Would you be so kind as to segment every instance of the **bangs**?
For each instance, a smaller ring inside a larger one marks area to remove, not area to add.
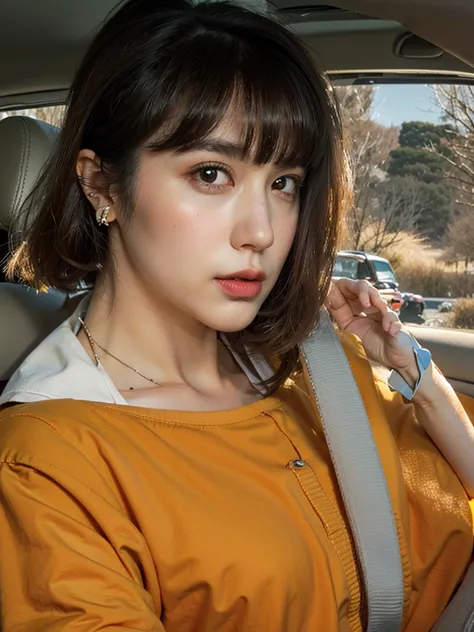
[[[322,123],[321,98],[312,91],[310,82],[295,59],[261,37],[249,42],[238,37],[202,29],[198,32],[187,36],[185,46],[181,40],[169,51],[168,68],[160,71],[161,81],[148,123],[153,132],[146,143],[147,148],[155,151],[170,150],[181,152],[188,151],[210,136],[221,124],[234,126],[240,136],[238,141],[241,157],[258,164],[272,163],[316,168],[326,141],[321,135],[327,134],[327,126]]]

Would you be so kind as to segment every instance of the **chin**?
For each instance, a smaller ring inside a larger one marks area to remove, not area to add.
[[[224,333],[234,333],[242,330],[249,326],[255,318],[260,307],[260,302],[256,303],[252,302],[236,302],[227,306],[222,310],[216,309],[212,315],[208,313],[207,317],[201,320],[204,324],[217,331]]]

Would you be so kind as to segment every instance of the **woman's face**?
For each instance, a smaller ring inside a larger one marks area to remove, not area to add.
[[[240,158],[239,135],[221,126],[199,147],[185,153],[145,151],[139,165],[135,193],[135,208],[130,222],[123,221],[119,215],[110,228],[110,245],[118,276],[139,283],[153,300],[218,331],[229,332],[239,331],[251,323],[276,282],[293,242],[299,214],[298,188],[305,175],[301,167],[270,164],[256,165]]]

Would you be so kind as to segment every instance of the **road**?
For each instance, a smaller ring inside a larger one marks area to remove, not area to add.
[[[455,299],[432,297],[428,298],[424,298],[425,308],[423,315],[423,320],[414,320],[410,322],[427,326],[443,326],[443,320],[446,314],[438,311],[439,306],[444,302],[449,301],[455,302]],[[408,323],[411,321],[404,321]]]
[[[433,325],[438,324],[438,320],[439,322],[445,314],[440,313],[437,309],[425,309],[423,316],[425,321],[424,325],[428,325],[433,324]]]
[[[429,310],[433,310],[437,311],[440,305],[444,302],[456,302],[456,299],[446,298],[425,298],[424,296],[425,308]]]

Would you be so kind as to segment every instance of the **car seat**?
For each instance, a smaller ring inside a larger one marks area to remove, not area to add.
[[[68,316],[67,295],[57,291],[39,292],[18,283],[6,282],[3,277],[0,287],[0,392],[14,371],[33,348]],[[24,116],[13,116],[0,120],[0,232],[6,245],[6,232],[10,227],[13,217],[17,214],[33,187],[41,170],[51,151],[58,133],[58,129],[46,123]]]

